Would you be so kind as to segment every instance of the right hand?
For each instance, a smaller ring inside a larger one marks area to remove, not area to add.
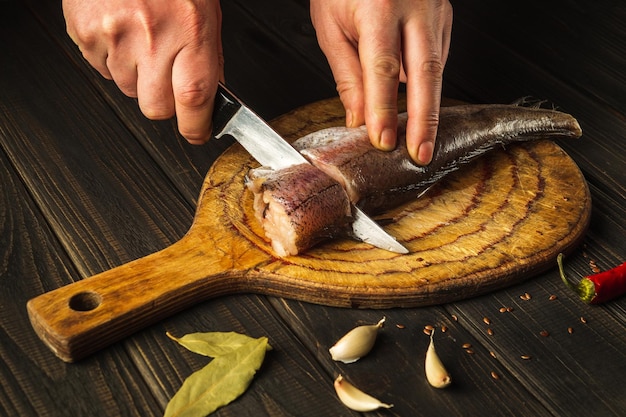
[[[221,40],[221,12],[219,0],[152,0],[148,2],[137,0],[63,0],[63,8],[68,34],[79,47],[85,59],[106,78],[113,80],[125,95],[138,98],[139,107],[146,117],[156,120],[169,118],[176,115],[180,133],[192,144],[204,144],[210,137],[212,115],[218,80],[223,80],[223,56]]]

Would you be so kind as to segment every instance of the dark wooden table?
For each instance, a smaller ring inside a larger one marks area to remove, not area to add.
[[[339,309],[256,295],[227,296],[195,305],[75,364],[59,361],[34,334],[24,309],[29,298],[151,253],[176,242],[190,227],[201,182],[216,157],[229,145],[228,141],[194,148],[178,137],[173,121],[150,122],[141,115],[136,104],[90,68],[65,33],[59,1],[0,1],[0,416],[159,416],[184,379],[208,360],[188,352],[166,337],[166,330],[178,335],[200,331],[238,331],[255,337],[266,335],[274,348],[246,394],[215,414],[222,416],[357,416],[337,400],[331,381],[343,371],[364,390],[396,406],[374,415],[421,416],[527,415],[600,416],[626,414],[626,391],[622,379],[626,372],[626,296],[601,306],[586,306],[560,284],[556,267],[519,285],[476,298],[435,307],[378,311]],[[589,183],[594,204],[590,229],[582,247],[566,261],[572,276],[591,274],[590,260],[605,270],[626,259],[626,141],[626,7],[623,1],[455,1],[455,24],[444,89],[445,96],[472,102],[505,103],[527,95],[546,99],[580,119],[585,139],[561,145],[579,165]],[[226,72],[229,85],[265,118],[271,119],[297,107],[335,95],[333,78],[317,45],[305,0],[223,1]],[[339,335],[357,324],[372,323],[387,315],[387,324],[373,353],[351,368],[331,361],[327,349]],[[432,390],[423,377],[423,356],[429,339],[421,332],[426,324],[447,325],[449,331],[441,337],[439,352],[453,374],[455,384],[447,390]],[[490,317],[494,334],[488,335],[482,318]],[[471,342],[474,354],[467,354],[460,345]],[[514,307],[510,313],[499,313],[501,306]]]

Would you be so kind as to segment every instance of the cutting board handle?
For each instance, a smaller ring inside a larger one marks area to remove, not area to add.
[[[238,269],[233,269],[232,259],[216,255],[217,251],[212,249],[206,238],[201,246],[194,235],[189,233],[183,239],[160,251],[112,269],[41,295],[29,301],[27,307],[31,323],[37,334],[57,356],[67,362],[76,361],[108,345],[198,302],[212,297],[239,292],[243,289],[246,265],[238,265]]]

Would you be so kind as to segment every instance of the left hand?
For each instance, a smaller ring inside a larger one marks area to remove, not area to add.
[[[452,22],[452,7],[448,0],[311,0],[311,17],[317,33],[318,41],[330,64],[341,100],[346,110],[346,126],[357,126],[366,124],[371,143],[379,149],[390,150],[396,146],[397,120],[397,94],[399,82],[406,82],[408,119],[407,130],[407,148],[413,160],[420,165],[428,164],[432,158],[439,117],[443,72],[449,51]]]

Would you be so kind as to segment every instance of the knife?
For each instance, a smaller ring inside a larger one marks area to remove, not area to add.
[[[225,135],[233,136],[246,150],[257,161],[262,165],[277,170],[293,165],[310,162],[275,131],[260,117],[255,113],[222,84],[220,83],[217,90],[213,115],[213,135],[218,139]],[[354,237],[376,247],[393,252],[405,254],[409,251],[357,207],[352,205],[353,218],[352,227],[352,233]]]

